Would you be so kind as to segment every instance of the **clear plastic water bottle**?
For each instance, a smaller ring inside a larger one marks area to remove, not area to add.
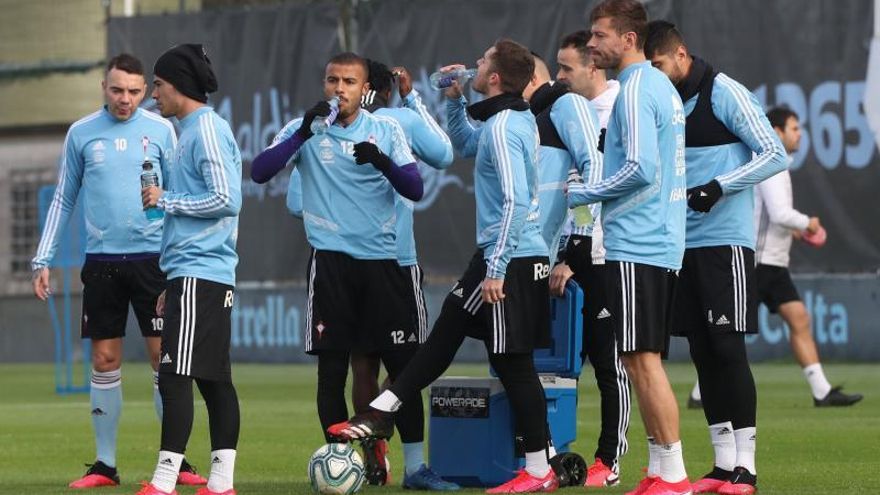
[[[457,69],[452,71],[446,72],[437,71],[430,76],[430,83],[431,87],[437,90],[444,89],[452,86],[453,82],[457,80],[460,85],[476,76],[477,72],[477,69]]]
[[[324,134],[330,126],[335,122],[339,112],[339,98],[335,96],[328,100],[331,110],[329,115],[325,117],[316,117],[311,124],[310,129],[313,134]]]
[[[142,189],[153,186],[159,187],[159,180],[158,175],[154,169],[152,163],[146,158],[142,165],[142,172],[140,176],[140,180]],[[145,208],[145,213],[147,220],[154,221],[163,218],[164,212],[156,207]]]

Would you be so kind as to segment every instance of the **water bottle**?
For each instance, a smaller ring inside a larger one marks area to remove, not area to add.
[[[329,115],[325,117],[316,117],[311,124],[310,129],[313,134],[324,134],[330,126],[334,123],[339,112],[339,98],[335,96],[328,100],[331,110]]]
[[[575,227],[579,228],[587,226],[594,220],[590,209],[588,205],[581,205],[571,209],[573,216]],[[581,175],[573,168],[569,173],[567,181],[568,186],[583,183]]]
[[[142,165],[142,172],[140,176],[140,180],[142,189],[153,186],[159,187],[159,180],[158,175],[154,169],[152,163],[146,158]],[[156,207],[145,208],[146,217],[150,222],[163,218],[164,212]]]
[[[573,208],[572,211],[575,226],[579,228],[584,227],[592,223],[593,219],[592,213],[587,205],[583,205]]]
[[[437,71],[430,76],[430,83],[431,87],[437,90],[444,89],[452,86],[453,82],[457,80],[460,85],[465,83],[466,81],[475,77],[477,73],[477,69],[457,69],[449,72],[443,72]]]

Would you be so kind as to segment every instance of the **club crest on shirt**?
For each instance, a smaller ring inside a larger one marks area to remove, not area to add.
[[[321,148],[319,151],[319,158],[321,163],[328,164],[332,164],[334,160],[334,151],[330,148]]]
[[[91,148],[93,161],[96,163],[100,163],[104,162],[106,157],[105,152],[106,147],[102,140],[98,140]]]

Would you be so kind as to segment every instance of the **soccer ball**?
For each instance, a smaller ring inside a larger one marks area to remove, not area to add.
[[[338,494],[347,495],[357,492],[361,487],[364,481],[364,465],[360,456],[349,444],[333,443],[322,446],[311,456],[308,468],[310,481],[313,492],[323,494]]]

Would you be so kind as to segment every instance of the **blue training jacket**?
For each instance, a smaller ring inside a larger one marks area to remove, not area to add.
[[[354,121],[346,127],[339,125],[331,125],[325,134],[315,135],[306,140],[290,160],[299,172],[301,183],[303,221],[309,243],[316,249],[343,252],[356,259],[397,259],[396,200],[398,194],[385,176],[371,164],[357,165],[354,159],[354,144],[366,141],[372,142],[396,164],[402,166],[415,162],[403,130],[393,118],[360,110]],[[301,125],[302,118],[297,118],[286,125],[274,139],[272,147],[290,138]],[[287,207],[291,206],[291,196],[297,192],[295,179],[290,181]]]
[[[163,220],[148,221],[142,206],[140,176],[145,157],[151,161],[160,179],[160,184],[164,183],[163,173],[176,143],[174,128],[169,121],[149,111],[138,108],[129,119],[122,121],[115,118],[105,107],[75,122],[68,130],[59,164],[58,182],[48,214],[36,255],[32,261],[32,269],[48,267],[57,249],[61,234],[81,192],[85,216],[87,243],[86,252],[92,254],[115,254],[160,253]]]
[[[238,217],[242,202],[241,187],[242,167],[240,151],[230,127],[211,107],[203,106],[180,120],[180,138],[167,170],[167,183],[157,205],[166,212],[160,265],[169,278],[192,277],[229,285],[235,285],[235,270],[238,260],[236,245],[238,230]]]
[[[607,261],[631,262],[678,270],[681,266],[685,240],[686,176],[684,131],[685,117],[680,97],[668,78],[646,61],[628,66],[618,74],[621,90],[610,117],[605,137],[603,181],[597,183],[573,185],[569,190],[569,206],[602,202],[602,224]]]
[[[463,157],[475,156],[474,185],[476,200],[476,236],[478,248],[482,249],[487,266],[487,278],[504,279],[508,262],[513,258],[548,255],[548,249],[542,237],[539,219],[537,191],[538,182],[537,171],[539,140],[535,119],[525,104],[525,110],[504,109],[492,114],[480,127],[474,128],[465,114],[466,99],[447,100],[448,131],[454,146]]]
[[[723,73],[719,73],[714,81],[711,99],[711,108],[716,118],[742,142],[712,146],[686,147],[687,184],[689,188],[699,186],[716,179],[722,187],[723,195],[707,214],[687,209],[687,248],[730,245],[742,246],[751,249],[755,249],[754,199],[752,186],[787,168],[786,154],[778,137],[764,114],[756,97],[742,85]],[[699,93],[684,103],[685,114],[689,116],[696,106]]]
[[[421,161],[435,169],[444,169],[452,165],[453,151],[449,138],[428,112],[415,89],[403,100],[405,108],[379,108],[374,113],[381,116],[391,117],[399,123],[413,152]],[[417,264],[417,255],[413,229],[413,202],[397,194],[395,207],[396,211],[397,259],[400,266],[412,266]],[[295,168],[291,175],[287,197],[287,209],[295,216],[302,218],[302,176]]]

